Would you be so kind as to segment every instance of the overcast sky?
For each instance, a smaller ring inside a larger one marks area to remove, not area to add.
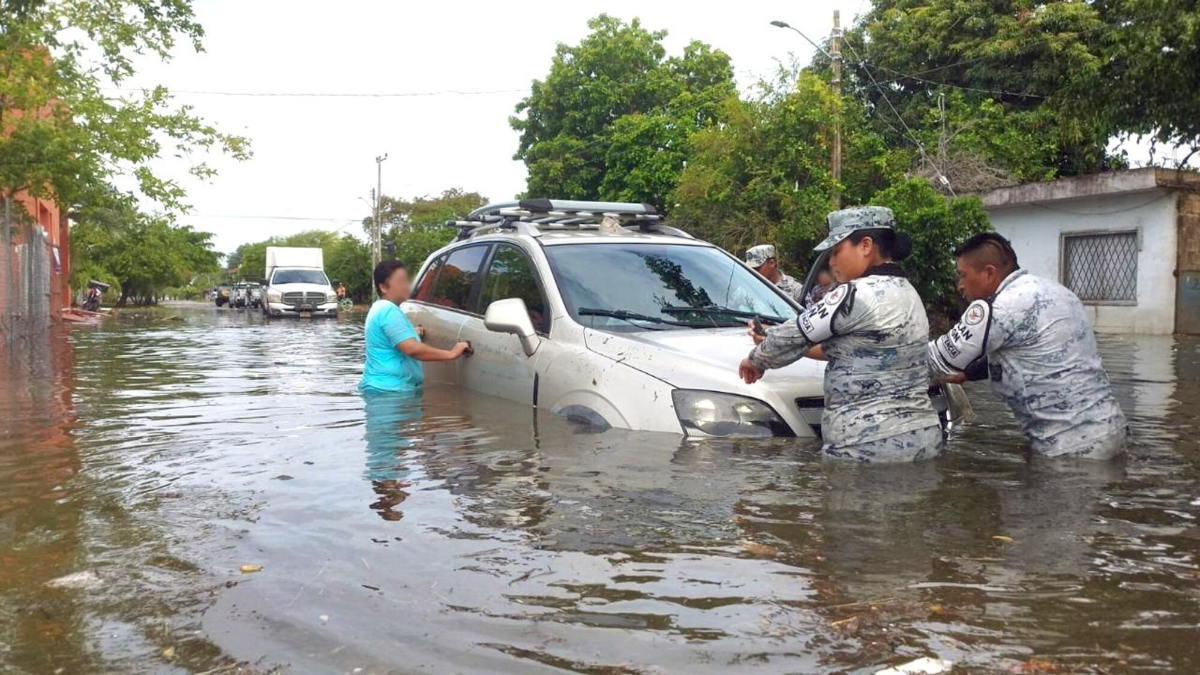
[[[479,192],[491,200],[510,199],[525,187],[525,165],[511,159],[519,140],[506,121],[534,79],[545,78],[557,43],[575,44],[587,34],[586,20],[603,12],[628,20],[638,16],[649,29],[666,29],[668,54],[679,54],[688,41],[697,38],[729,53],[743,87],[771,74],[792,52],[807,62],[814,50],[797,35],[768,25],[773,18],[787,21],[818,41],[830,33],[833,9],[841,10],[843,27],[867,4],[864,0],[786,2],[766,0],[707,6],[699,3],[634,1],[395,2],[355,0],[315,3],[292,0],[197,0],[194,8],[206,32],[203,54],[181,51],[171,63],[142,62],[136,85],[164,84],[222,130],[251,138],[254,158],[242,163],[212,158],[221,174],[208,184],[188,179],[182,166],[164,160],[158,166],[185,183],[194,212],[180,221],[215,234],[216,249],[227,254],[243,243],[315,228],[361,232],[357,222],[369,212],[369,194],[376,182],[374,157],[387,153],[383,168],[383,193],[398,196],[433,195],[453,186]],[[213,93],[422,94],[451,91],[499,93],[366,98],[313,96],[291,97],[217,95]]]

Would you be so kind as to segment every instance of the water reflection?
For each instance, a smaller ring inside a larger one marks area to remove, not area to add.
[[[1007,671],[1037,660],[1067,671],[1195,672],[1200,666],[1187,639],[1200,625],[1195,593],[1200,545],[1196,428],[1200,343],[1185,339],[1104,338],[1103,356],[1135,432],[1128,459],[1114,463],[1030,461],[1009,412],[983,388],[971,389],[980,423],[964,428],[938,461],[915,466],[850,466],[820,462],[816,446],[792,441],[702,442],[618,430],[595,435],[547,413],[450,388],[430,387],[421,397],[363,397],[354,389],[362,356],[360,322],[264,322],[252,315],[204,309],[74,332],[2,367],[0,453],[0,671],[207,671],[241,660],[314,672],[854,672],[928,655],[954,660],[970,671]],[[49,589],[44,583],[77,572],[92,572],[101,583]],[[244,563],[263,566],[257,575],[237,572]]]
[[[366,461],[365,478],[370,482],[379,499],[370,505],[384,520],[395,521],[402,519],[403,513],[397,508],[409,495],[405,490],[412,484],[406,480],[408,474],[407,455],[413,444],[406,427],[422,418],[421,397],[419,393],[364,392]]]

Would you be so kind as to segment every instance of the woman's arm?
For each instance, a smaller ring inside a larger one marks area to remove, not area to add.
[[[439,349],[423,343],[416,339],[407,339],[397,344],[397,349],[407,356],[423,362],[432,362],[451,361],[460,358],[469,347],[467,342],[459,342],[450,350]]]

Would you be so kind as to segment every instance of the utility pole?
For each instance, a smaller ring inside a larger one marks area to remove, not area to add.
[[[371,265],[372,273],[381,260],[381,186],[382,164],[388,157],[387,153],[375,158],[377,165],[377,186],[373,194],[374,210],[372,225],[373,234],[372,239],[372,261]],[[372,279],[373,298],[378,299],[378,289],[374,284]]]
[[[835,9],[833,13],[833,28],[830,53],[832,61],[832,85],[834,97],[834,138],[832,146],[831,167],[833,186],[833,210],[839,210],[841,205],[840,192],[841,168],[842,160],[841,144],[842,113],[841,109],[842,85],[842,56],[840,46],[842,35],[840,25],[840,11]]]

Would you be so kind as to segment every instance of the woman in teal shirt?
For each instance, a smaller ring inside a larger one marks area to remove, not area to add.
[[[466,342],[459,342],[450,350],[437,349],[422,343],[417,330],[399,308],[399,304],[407,300],[411,292],[411,284],[403,264],[395,260],[379,262],[374,271],[373,278],[381,298],[373,304],[367,316],[365,331],[366,360],[360,386],[362,391],[408,392],[420,390],[424,379],[421,361],[451,361],[462,357],[469,347]]]

